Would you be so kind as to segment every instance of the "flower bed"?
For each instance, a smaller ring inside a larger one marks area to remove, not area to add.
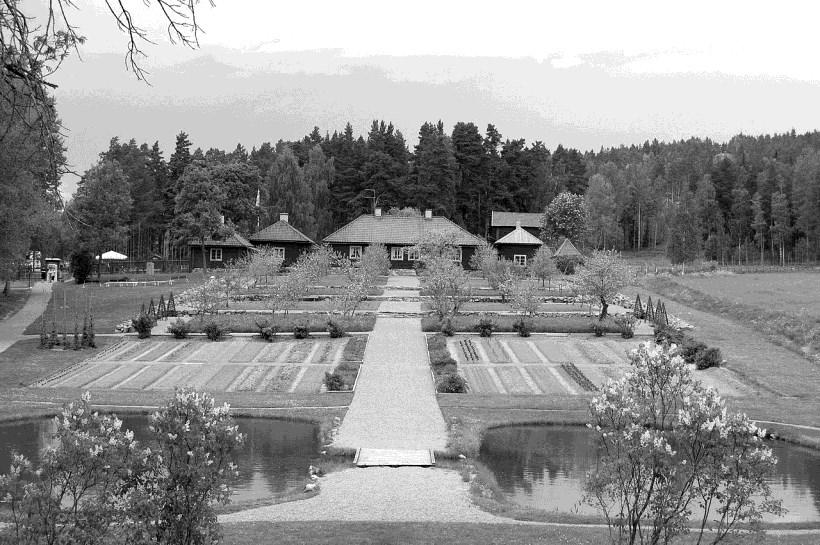
[[[494,363],[508,363],[511,361],[507,353],[500,344],[498,340],[494,338],[480,340],[484,347],[490,361]]]
[[[565,343],[559,343],[553,340],[544,340],[542,339],[533,341],[541,353],[552,363],[559,363],[569,361],[569,357],[562,348]]]
[[[250,372],[246,373],[238,385],[233,389],[236,391],[254,391],[257,384],[269,370],[268,366],[255,366],[250,368]]]
[[[138,372],[145,367],[145,365],[125,364],[120,366],[113,372],[99,379],[94,383],[93,388],[101,388],[110,389],[117,385],[124,380]]]
[[[155,382],[159,378],[173,369],[173,366],[165,365],[149,365],[145,370],[131,379],[122,386],[122,389],[143,389]]]
[[[202,365],[180,365],[174,367],[171,371],[166,374],[161,376],[152,384],[146,386],[146,389],[157,390],[172,390],[178,385],[188,385],[190,378],[196,376],[202,369]]]
[[[587,360],[595,364],[612,364],[613,362],[609,358],[604,356],[596,347],[582,341],[573,343],[573,345],[582,355]]]
[[[598,387],[593,383],[578,369],[574,363],[570,362],[566,363],[562,363],[561,366],[565,373],[571,377],[583,390],[591,392],[597,391]]]
[[[175,343],[163,342],[155,343],[154,342],[155,346],[149,352],[141,355],[136,358],[136,361],[145,362],[150,362],[155,360],[159,358],[165,354],[172,349]]]
[[[307,367],[299,382],[295,385],[294,393],[317,393],[320,391],[325,372],[328,367],[310,366],[312,367]]]
[[[569,393],[563,385],[559,382],[551,371],[552,367],[542,366],[529,366],[527,369],[528,373],[540,390],[546,395],[566,395]]]
[[[98,378],[104,374],[112,370],[111,364],[102,363],[89,363],[68,376],[63,382],[56,382],[51,386],[64,387],[73,387],[78,388]]]
[[[523,341],[512,340],[508,341],[499,341],[507,346],[521,363],[540,363],[541,361],[530,347]]]
[[[336,352],[338,348],[338,343],[326,341],[319,341],[319,349],[316,351],[311,359],[310,363],[319,364],[323,364],[332,363]]]
[[[530,319],[532,333],[592,333],[592,322],[597,322],[597,318],[562,314],[556,315],[539,315]],[[468,332],[476,331],[481,315],[459,315],[451,318],[452,324],[455,331]],[[494,332],[512,332],[516,331],[512,324],[520,319],[520,316],[509,316],[489,314],[485,315],[494,321],[495,325]],[[441,327],[439,320],[432,316],[422,317],[422,330],[426,332],[439,332]],[[605,332],[612,333],[620,333],[621,329],[610,319],[605,319],[603,323]]]
[[[249,363],[264,350],[270,345],[260,342],[248,341],[237,351],[230,356],[229,360],[230,362],[239,363]]]
[[[360,362],[363,361],[363,356],[367,345],[368,337],[366,336],[352,336],[347,340],[341,357],[342,361],[356,361]]]
[[[134,344],[125,350],[118,353],[112,358],[112,361],[130,361],[141,354],[149,350],[151,341],[134,341]]]
[[[234,315],[224,314],[209,317],[209,321],[213,321],[231,332],[240,333],[260,333],[256,323],[266,319],[273,322],[279,329],[281,335],[290,334],[297,323],[307,321],[309,332],[325,332],[327,327],[328,315],[324,313],[293,313],[286,315],[277,315],[274,320],[269,314],[238,314]],[[342,326],[345,331],[372,331],[377,317],[372,314],[343,317],[335,315],[333,319]],[[201,320],[190,320],[190,324],[192,333],[202,333],[205,322]]]
[[[278,392],[287,391],[290,386],[297,371],[297,367],[293,365],[289,364],[275,368],[277,369],[265,377],[264,383],[261,388],[261,391],[268,392]]]
[[[466,362],[473,361],[480,361],[480,357],[471,339],[468,338],[458,341],[459,346],[464,356]]]
[[[505,388],[508,394],[532,394],[532,390],[526,382],[517,367],[513,366],[508,366],[504,367],[496,367],[495,369]]]
[[[205,383],[204,389],[214,391],[219,391],[224,392],[244,370],[247,367],[239,365],[225,365],[220,367],[210,380]]]
[[[177,349],[167,353],[157,360],[161,362],[173,362],[186,361],[186,358],[192,354],[196,350],[204,345],[205,343],[197,342],[183,341]]]
[[[203,365],[199,366],[199,372],[190,378],[188,384],[189,386],[202,389],[215,375],[219,373],[222,367],[215,365]]]
[[[295,363],[304,363],[314,345],[314,341],[310,340],[305,340],[297,342],[296,344],[287,355],[287,361]]]

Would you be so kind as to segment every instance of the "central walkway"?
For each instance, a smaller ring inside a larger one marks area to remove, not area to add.
[[[36,282],[31,289],[31,293],[23,307],[11,316],[0,322],[0,352],[4,351],[17,341],[27,338],[23,335],[23,331],[43,313],[51,296],[52,284],[47,282]],[[28,338],[37,338],[29,336]]]
[[[339,430],[334,446],[344,448],[419,449],[444,450],[447,442],[446,426],[437,402],[429,366],[425,341],[419,318],[397,318],[379,317],[369,340],[352,402]],[[390,275],[388,279],[387,289],[399,284],[404,287],[418,287],[418,279],[414,277]],[[406,296],[417,296],[418,292],[407,290]],[[383,302],[386,307],[391,302]]]

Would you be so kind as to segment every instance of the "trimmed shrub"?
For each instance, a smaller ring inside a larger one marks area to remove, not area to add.
[[[327,325],[327,330],[331,338],[338,338],[343,337],[347,334],[342,324],[334,320],[328,320]]]
[[[682,330],[669,326],[656,327],[654,338],[656,344],[674,344],[681,347],[688,336]]]
[[[490,337],[492,334],[495,327],[495,324],[493,320],[487,317],[482,317],[476,326],[476,329],[481,337]]]
[[[207,338],[212,341],[218,341],[222,339],[226,335],[227,331],[222,325],[215,321],[208,321],[203,325],[203,330]]]
[[[644,319],[645,315],[645,312],[640,298],[640,294],[637,294],[635,302],[633,306],[633,314],[636,319]]]
[[[707,345],[688,336],[684,340],[680,350],[681,355],[687,364],[696,364],[700,357],[701,353],[708,349]]]
[[[132,325],[137,333],[138,337],[142,339],[151,337],[151,329],[155,326],[155,321],[148,315],[142,312],[140,315],[132,319]]]
[[[714,367],[719,367],[722,362],[722,355],[720,349],[712,347],[699,352],[695,363],[698,370],[702,370]]]
[[[555,264],[557,269],[566,275],[570,275],[574,274],[577,266],[583,264],[584,260],[578,256],[560,256],[555,259]]]
[[[308,337],[310,333],[310,328],[309,324],[306,320],[302,320],[297,322],[293,329],[294,338],[299,339],[304,339]]]
[[[636,319],[634,315],[625,314],[617,316],[614,319],[615,322],[621,330],[621,334],[622,338],[627,339],[634,337],[634,331],[635,323]]]
[[[333,373],[325,372],[324,383],[328,391],[340,391],[344,389],[344,381],[341,375],[335,371]]]
[[[513,323],[513,327],[520,337],[529,337],[531,334],[531,326],[528,320],[521,318]]]
[[[178,319],[173,322],[167,327],[167,332],[171,333],[176,339],[183,339],[188,338],[191,328],[187,321],[180,319]]]
[[[596,337],[600,337],[605,335],[606,331],[606,326],[599,320],[597,320],[592,322],[592,331]]]
[[[436,391],[440,393],[462,393],[466,392],[466,382],[463,377],[456,373],[448,373],[437,378],[436,383]]]
[[[441,333],[447,336],[453,336],[455,332],[452,321],[449,316],[441,321],[441,325],[440,329]]]
[[[84,284],[92,273],[94,265],[94,256],[89,250],[82,250],[71,255],[70,264],[72,274],[77,284]]]

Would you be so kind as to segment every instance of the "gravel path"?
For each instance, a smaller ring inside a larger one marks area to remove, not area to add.
[[[383,301],[379,307],[378,312],[383,313],[397,313],[418,314],[422,314],[421,305],[421,301]]]
[[[0,352],[4,351],[17,341],[22,339],[35,337],[27,337],[22,334],[25,328],[33,322],[44,310],[51,296],[52,284],[47,282],[38,282],[31,288],[31,294],[22,308],[14,314],[4,320],[0,321]]]
[[[368,343],[353,400],[340,428],[334,446],[345,448],[361,448],[425,449],[444,450],[447,439],[445,422],[437,403],[428,363],[425,341],[418,318],[393,318],[379,317]]]
[[[508,524],[517,522],[494,516],[479,509],[470,502],[468,494],[469,484],[463,481],[457,471],[429,468],[407,467],[397,468],[375,467],[350,469],[332,473],[320,480],[321,493],[309,499],[257,508],[220,516],[220,522],[225,523],[267,520],[280,521],[334,520],[353,521],[423,521],[493,523]]]

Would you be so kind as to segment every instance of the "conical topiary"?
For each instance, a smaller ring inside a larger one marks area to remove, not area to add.
[[[75,314],[74,325],[74,329],[72,347],[73,350],[78,350],[81,348],[79,331],[77,318]]]
[[[668,315],[666,310],[665,303],[663,303],[662,306],[662,317],[663,321],[662,323],[664,326],[669,325]]]
[[[157,306],[157,319],[164,319],[166,316],[166,306],[163,293],[160,296],[159,302]]]
[[[643,319],[644,312],[640,296],[641,295],[637,293],[635,302],[633,308],[633,314],[636,319]]]
[[[63,350],[68,350],[71,348],[67,335],[67,328],[65,324],[64,324],[61,342]]]
[[[96,345],[94,329],[93,314],[91,314],[89,319],[88,338],[88,348],[96,348]]]
[[[157,320],[156,319],[156,308],[153,299],[151,297],[147,313],[147,316],[153,321]]]
[[[646,304],[645,315],[645,320],[652,322],[654,321],[654,309],[651,297],[650,295]]]
[[[59,345],[59,340],[58,335],[56,329],[56,323],[52,322],[51,332],[47,343],[47,347],[50,348]]]
[[[176,317],[177,315],[175,305],[173,292],[170,292],[166,310],[166,315],[169,317]]]
[[[87,313],[84,317],[82,330],[81,343],[81,348],[85,348],[89,347],[88,327],[88,316]]]
[[[44,317],[41,317],[40,322],[41,322],[40,337],[40,348],[47,348],[48,344],[48,338],[45,321]]]
[[[661,300],[658,300],[656,304],[655,310],[653,314],[656,325],[663,325],[662,321],[662,317],[663,309]]]

